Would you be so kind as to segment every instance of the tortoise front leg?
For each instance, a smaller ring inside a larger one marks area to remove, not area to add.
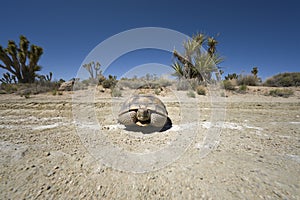
[[[130,111],[119,115],[118,120],[118,122],[126,126],[128,126],[135,125],[135,124],[137,120],[136,115],[136,111]]]
[[[151,118],[150,122],[152,126],[157,127],[163,128],[166,123],[167,119],[167,117],[166,116],[155,113],[151,113]]]

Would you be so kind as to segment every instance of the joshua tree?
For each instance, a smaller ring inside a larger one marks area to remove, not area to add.
[[[41,70],[41,66],[38,65],[38,61],[43,53],[43,49],[40,47],[35,45],[31,45],[29,50],[29,42],[25,36],[21,35],[20,37],[19,48],[13,40],[9,40],[7,48],[3,49],[0,45],[0,59],[3,63],[0,63],[0,67],[6,70],[13,75],[14,75],[19,83],[32,83],[35,81],[35,77],[37,76],[36,72]]]
[[[216,46],[218,42],[212,37],[209,37],[207,42],[209,47],[208,49],[208,53],[211,57],[215,54],[216,50]]]
[[[96,63],[92,61],[93,62],[87,63],[89,64],[84,64],[83,67],[89,72],[90,76],[90,78],[94,80],[95,79],[102,74],[102,71],[100,69],[101,64],[98,62],[96,62]]]
[[[258,71],[258,67],[253,67],[252,71],[251,72],[254,76],[255,77],[257,78]]]
[[[44,81],[51,82],[53,73],[51,72],[49,72],[49,75],[44,76],[46,75],[40,75],[36,76],[41,80],[39,81]]]
[[[227,80],[238,79],[238,75],[235,73],[231,74],[227,74],[229,75],[225,76],[225,80]]]
[[[51,82],[53,73],[51,72],[49,72],[49,75],[46,75],[46,80],[49,82]]]
[[[18,82],[16,81],[16,77],[13,75],[11,76],[8,72],[3,74],[3,78],[0,79],[0,82],[10,84],[14,81],[14,83]]]
[[[179,54],[175,49],[172,54],[179,60],[173,64],[172,67],[175,71],[175,76],[179,77],[181,76],[188,79],[196,79],[200,83],[208,83],[212,77],[212,73],[218,73],[218,69],[216,66],[224,60],[216,54],[216,46],[218,42],[212,37],[207,38],[204,34],[197,34],[191,39],[185,42],[184,41],[184,45],[185,51],[183,55]],[[209,47],[206,53],[200,50],[202,46],[206,40]]]

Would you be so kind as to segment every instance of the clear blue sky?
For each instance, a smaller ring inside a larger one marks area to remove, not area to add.
[[[56,79],[63,78],[67,80],[75,76],[81,64],[89,52],[101,42],[114,35],[129,29],[144,27],[161,27],[175,30],[190,36],[197,32],[203,32],[209,35],[221,34],[217,37],[219,44],[217,48],[219,53],[225,57],[225,61],[221,65],[225,67],[225,74],[234,72],[239,73],[249,73],[254,66],[259,67],[259,76],[264,79],[279,72],[291,72],[300,71],[299,47],[300,41],[300,28],[299,24],[300,14],[300,3],[296,0],[279,1],[275,0],[225,0],[203,1],[199,0],[193,1],[165,1],[161,0],[143,1],[139,0],[133,1],[70,0],[70,1],[47,0],[43,1],[34,0],[19,1],[13,0],[7,1],[1,0],[1,19],[0,42],[1,46],[6,47],[8,39],[17,41],[21,34],[25,35],[31,43],[43,47],[44,53],[39,63],[43,67],[42,74],[53,72]],[[134,54],[126,59],[124,57],[119,59],[118,65],[126,65],[130,67],[148,62],[170,65],[172,61],[172,55],[165,53],[159,53],[159,51],[145,51]]]

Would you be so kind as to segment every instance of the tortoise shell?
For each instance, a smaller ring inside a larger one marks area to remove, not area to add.
[[[127,112],[132,111],[136,111],[138,110],[140,106],[144,106],[151,111],[162,115],[167,117],[168,115],[166,108],[162,101],[158,98],[152,95],[148,94],[142,94],[138,95],[134,95],[125,101],[122,106],[120,110],[119,115],[121,115]]]

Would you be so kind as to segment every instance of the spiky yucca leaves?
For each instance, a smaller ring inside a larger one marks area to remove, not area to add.
[[[181,63],[177,62],[176,62],[174,63],[173,63],[171,67],[173,68],[175,72],[174,73],[173,75],[179,78],[179,79],[184,76],[183,68]]]
[[[211,56],[209,53],[202,53],[194,58],[194,66],[196,70],[197,73],[200,73],[201,76],[197,76],[200,82],[201,81],[209,82],[211,80],[213,73],[218,74],[219,70],[216,66],[222,62],[223,62],[223,58],[215,54]]]
[[[26,37],[21,35],[20,37],[19,48],[17,46],[15,42],[11,40],[8,42],[8,46],[4,49],[0,45],[0,59],[4,65],[0,64],[0,67],[6,70],[10,73],[14,75],[19,83],[32,83],[35,81],[35,77],[37,76],[36,72],[41,70],[41,66],[38,65],[38,61],[43,53],[43,49],[40,47],[35,45],[31,45],[29,50],[29,42]]]
[[[213,73],[218,74],[219,70],[217,66],[219,64],[223,61],[223,58],[216,54],[216,46],[217,42],[214,38],[210,37],[206,39],[207,37],[203,34],[197,34],[191,39],[183,43],[185,51],[183,55],[179,54],[175,49],[172,54],[177,58],[179,62],[173,64],[172,68],[175,70],[175,75],[177,76],[181,74],[183,78],[190,79],[197,79],[199,83],[209,83],[212,78]],[[206,41],[209,48],[205,53],[202,49],[201,51],[202,46]],[[220,75],[216,77],[220,80]]]
[[[213,37],[209,37],[207,42],[208,44],[208,48],[209,46],[208,50],[208,54],[211,56],[213,56],[215,54],[216,50],[216,46],[218,43]]]

